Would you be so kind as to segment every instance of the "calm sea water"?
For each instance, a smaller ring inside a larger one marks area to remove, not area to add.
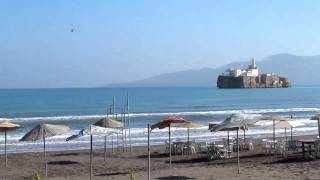
[[[320,87],[297,87],[285,89],[226,89],[185,87],[183,88],[103,88],[81,89],[20,89],[0,90],[0,120],[5,120],[8,118],[13,122],[21,124],[25,127],[8,133],[9,143],[8,147],[12,152],[27,151],[34,151],[41,150],[41,142],[19,142],[18,140],[29,130],[38,123],[46,123],[65,124],[70,126],[72,130],[66,134],[54,137],[48,139],[48,148],[52,150],[63,149],[76,149],[89,147],[89,139],[85,137],[69,142],[65,142],[65,138],[77,132],[88,125],[93,123],[106,115],[114,97],[116,106],[123,108],[126,103],[127,94],[129,94],[129,107],[131,123],[132,127],[131,132],[133,145],[140,145],[146,143],[146,127],[148,123],[153,123],[158,121],[166,115],[173,114],[181,116],[190,121],[206,124],[212,121],[221,121],[233,113],[259,113],[263,114],[288,116],[293,115],[294,118],[306,124],[306,126],[295,128],[294,134],[316,134],[317,130],[316,126],[316,122],[308,120],[310,116],[316,113],[320,113]],[[211,133],[205,128],[191,130],[191,138],[199,140],[213,141],[226,135],[223,133]],[[153,144],[162,143],[167,137],[167,129],[152,131],[151,138]],[[248,131],[248,136],[271,136],[271,128],[256,128]],[[186,129],[173,128],[173,138],[186,139]],[[103,147],[103,137],[95,137],[95,143],[96,148]],[[4,137],[0,135],[0,144],[1,152],[3,152],[3,147]],[[278,135],[281,136],[283,132],[282,128],[277,130]],[[110,147],[112,137],[109,137],[108,142]]]

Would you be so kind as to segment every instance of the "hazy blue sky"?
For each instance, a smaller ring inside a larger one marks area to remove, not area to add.
[[[29,87],[81,87],[94,86],[111,83],[135,80],[167,72],[206,67],[216,67],[234,61],[249,60],[252,56],[259,60],[267,56],[278,53],[291,53],[299,55],[313,55],[320,54],[320,1],[300,1],[286,0],[247,1],[243,0],[235,1],[195,0],[191,1],[183,0],[116,1],[106,0],[97,1],[79,0],[53,0],[23,1],[1,0],[0,8],[0,88]],[[70,33],[71,28],[76,30]]]

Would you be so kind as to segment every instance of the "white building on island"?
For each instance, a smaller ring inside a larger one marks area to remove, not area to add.
[[[231,76],[235,77],[244,76],[250,76],[255,77],[259,76],[259,69],[257,67],[254,59],[252,59],[251,63],[248,67],[247,69],[228,69],[222,74],[225,76]]]

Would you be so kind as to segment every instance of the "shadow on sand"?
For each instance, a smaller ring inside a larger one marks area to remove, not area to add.
[[[48,163],[48,164],[53,165],[66,165],[75,164],[79,164],[79,162],[71,161],[51,161],[49,162]]]
[[[59,157],[60,156],[76,156],[81,154],[79,153],[61,153],[52,155],[53,156]]]
[[[151,158],[164,158],[169,157],[169,154],[165,153],[158,153],[156,152],[150,155]],[[136,157],[138,158],[148,158],[148,155],[140,155],[138,156]]]
[[[184,176],[168,176],[164,177],[159,177],[154,179],[165,180],[182,180],[195,179],[190,177]]]
[[[109,176],[122,175],[126,175],[130,173],[126,172],[118,172],[116,173],[103,173],[95,175],[96,176]]]

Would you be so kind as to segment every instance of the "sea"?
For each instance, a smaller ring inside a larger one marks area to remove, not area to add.
[[[46,144],[48,151],[84,149],[90,149],[90,139],[86,136],[66,142],[66,138],[78,132],[106,116],[121,119],[123,111],[128,103],[128,109],[130,121],[130,139],[129,136],[129,128],[124,130],[125,138],[120,135],[107,137],[107,148],[118,146],[122,148],[124,144],[128,148],[131,141],[131,147],[147,145],[147,125],[156,123],[169,114],[180,116],[189,121],[202,124],[207,126],[196,129],[190,129],[190,139],[197,141],[204,141],[209,142],[218,141],[227,136],[226,132],[219,132],[213,133],[208,130],[208,122],[221,122],[233,113],[256,113],[266,115],[276,115],[290,117],[305,124],[299,127],[293,128],[293,136],[302,135],[317,135],[317,121],[309,120],[312,115],[320,113],[320,86],[297,86],[292,88],[240,89],[218,89],[214,87],[175,87],[133,88],[83,88],[49,89],[0,89],[0,122],[7,120],[24,126],[17,130],[8,132],[7,150],[12,153],[21,152],[31,152],[42,151],[43,141],[20,142],[19,139],[36,125],[41,123],[60,124],[68,125],[72,130],[64,134],[48,138]],[[261,126],[249,129],[246,133],[246,138],[272,138],[271,122],[257,122]],[[168,138],[168,128],[151,130],[150,138],[152,145],[163,144]],[[187,140],[187,129],[172,126],[171,133],[173,140]],[[93,136],[93,145],[96,149],[104,147],[104,137]],[[0,153],[4,153],[4,133],[0,132]],[[276,135],[284,137],[284,129],[276,128]],[[110,114],[110,107],[113,111],[113,101],[115,105],[115,114]],[[235,136],[235,132],[231,132],[230,136]]]

